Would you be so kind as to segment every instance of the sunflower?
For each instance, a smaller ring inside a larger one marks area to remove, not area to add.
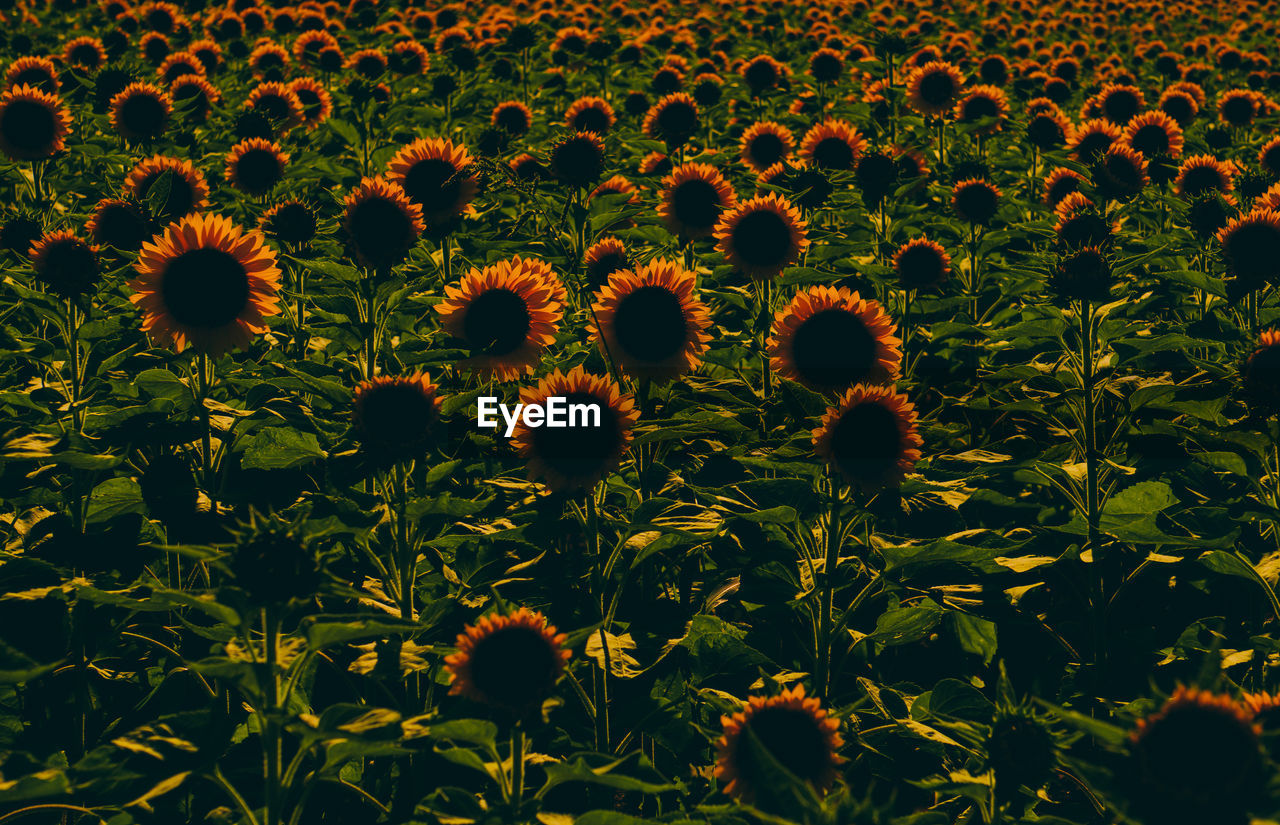
[[[877,209],[894,191],[899,181],[899,173],[897,161],[890,152],[881,150],[862,151],[854,166],[854,174],[858,189],[861,191],[864,204],[868,209]]]
[[[846,121],[835,119],[830,119],[812,127],[806,134],[801,144],[800,155],[805,162],[818,169],[834,171],[846,171],[852,169],[866,145],[866,141],[856,129]]]
[[[1123,130],[1121,141],[1146,157],[1162,155],[1174,158],[1181,156],[1184,146],[1184,140],[1182,130],[1175,119],[1160,111],[1149,111],[1130,120]]]
[[[565,124],[569,129],[579,132],[592,132],[603,135],[609,132],[616,123],[616,116],[612,106],[602,98],[589,96],[577,99],[565,112]]]
[[[318,226],[318,217],[314,209],[298,199],[289,199],[273,206],[260,218],[260,229],[269,237],[281,243],[297,246],[310,242],[315,236]]]
[[[775,373],[816,390],[841,392],[856,383],[890,383],[897,377],[901,361],[901,339],[896,336],[894,324],[879,304],[845,288],[811,286],[794,297],[788,306],[775,314],[767,347],[771,367]]]
[[[206,74],[215,73],[221,66],[223,61],[221,46],[215,41],[211,39],[201,39],[188,44],[187,51],[196,56],[203,66]]]
[[[599,240],[584,252],[584,268],[589,291],[596,292],[605,285],[612,274],[621,270],[633,268],[624,242],[614,237],[606,237]]]
[[[417,140],[405,146],[388,162],[388,177],[403,188],[410,199],[421,208],[426,230],[434,236],[440,237],[455,229],[462,216],[474,213],[471,204],[479,189],[479,180],[474,171],[472,158],[465,146],[442,138]]]
[[[989,85],[979,85],[971,88],[956,105],[955,118],[963,124],[976,124],[990,120],[990,124],[974,128],[973,134],[988,136],[1000,131],[1008,114],[1008,100],[1004,91],[998,87]]]
[[[445,658],[445,669],[450,678],[450,693],[505,711],[523,715],[536,711],[552,693],[572,654],[564,646],[567,636],[556,631],[541,614],[522,607],[507,616],[491,615],[466,628],[456,641],[457,652]]]
[[[1067,298],[1103,302],[1109,299],[1113,281],[1112,268],[1104,251],[1097,245],[1078,248],[1061,257],[1049,277],[1049,287],[1056,293]]]
[[[259,113],[268,119],[274,128],[286,132],[304,122],[305,118],[302,104],[295,92],[281,82],[269,81],[256,85],[244,103],[246,109]]]
[[[1218,100],[1218,110],[1221,121],[1234,127],[1241,128],[1250,126],[1257,117],[1266,111],[1266,103],[1264,98],[1254,90],[1236,89],[1223,91]]]
[[[344,200],[345,209],[343,226],[350,247],[356,258],[365,265],[380,271],[386,271],[405,260],[424,230],[421,208],[409,199],[402,187],[379,176],[371,178],[365,177]]]
[[[1044,179],[1045,202],[1054,209],[1068,194],[1080,191],[1081,187],[1086,181],[1085,176],[1072,169],[1061,167],[1056,167]]]
[[[810,57],[808,68],[810,74],[816,82],[823,84],[829,84],[837,82],[844,72],[844,57],[840,52],[830,48],[821,48]]]
[[[62,230],[45,234],[33,244],[28,254],[37,278],[50,292],[65,298],[78,296],[92,291],[98,279],[99,271],[98,248],[79,238],[71,231]]]
[[[1068,146],[1070,154],[1083,163],[1091,163],[1101,155],[1113,144],[1121,140],[1123,136],[1121,128],[1107,119],[1095,118],[1084,122],[1073,131],[1072,138]]]
[[[46,57],[27,56],[19,58],[8,67],[5,74],[5,81],[7,89],[14,90],[22,86],[29,86],[54,96],[59,92],[61,85],[56,67],[52,60]]]
[[[214,104],[220,101],[221,93],[203,77],[194,74],[181,76],[170,85],[169,94],[179,112],[184,113],[198,122],[205,122]]]
[[[776,277],[783,269],[795,263],[808,248],[807,227],[796,208],[785,198],[774,192],[741,203],[722,214],[713,234],[718,241],[717,246],[731,265],[752,278],[765,279]]]
[[[1108,148],[1093,166],[1093,180],[1096,190],[1101,196],[1117,201],[1130,199],[1140,193],[1149,182],[1148,163],[1142,154],[1123,143],[1117,143]]]
[[[1200,104],[1194,96],[1185,90],[1169,88],[1161,96],[1157,105],[1159,110],[1173,118],[1181,127],[1185,128],[1193,122],[1199,112]]]
[[[1196,155],[1187,158],[1180,167],[1174,182],[1175,193],[1187,198],[1197,197],[1212,192],[1227,195],[1233,190],[1236,167],[1229,161],[1220,161],[1210,155]]]
[[[1074,131],[1069,120],[1055,108],[1051,110],[1042,110],[1031,115],[1026,128],[1027,139],[1040,151],[1048,151],[1072,142],[1074,138]]]
[[[919,113],[927,117],[941,117],[953,108],[958,98],[964,82],[963,76],[957,68],[949,62],[935,60],[918,67],[910,75],[907,82],[907,99],[910,106]]]
[[[577,132],[557,142],[550,151],[549,163],[552,174],[562,183],[569,186],[580,187],[593,183],[600,178],[604,170],[604,142],[595,132]]]
[[[66,135],[70,132],[71,116],[60,98],[30,86],[23,85],[7,89],[0,97],[0,151],[13,160],[39,160],[51,157],[64,149]]]
[[[1217,235],[1230,275],[1240,283],[1253,287],[1265,282],[1274,283],[1280,276],[1280,212],[1267,209],[1256,209],[1246,214],[1235,217],[1219,230]]]
[[[383,75],[387,71],[388,62],[384,53],[377,49],[362,49],[350,55],[347,59],[345,68],[369,80],[375,80]]]
[[[547,280],[541,262],[515,257],[489,266],[482,270],[472,269],[458,285],[445,285],[445,299],[434,306],[447,333],[465,343],[472,354],[461,366],[501,381],[513,380],[534,370],[546,348],[552,344],[562,318],[562,304],[558,302],[555,286]]]
[[[522,136],[528,132],[532,126],[533,120],[532,112],[523,102],[511,100],[502,102],[495,106],[491,115],[491,126],[504,131],[514,137]]]
[[[170,54],[155,72],[163,83],[170,85],[178,78],[189,75],[205,76],[207,72],[205,65],[197,56],[187,51],[183,51]]]
[[[133,83],[116,95],[110,103],[110,121],[112,126],[121,137],[133,141],[151,141],[163,134],[172,114],[172,101],[167,93],[151,84]]]
[[[566,374],[557,369],[539,381],[536,387],[521,389],[520,400],[526,405],[544,405],[548,398],[563,397],[566,401],[570,426],[559,428],[530,428],[522,422],[517,426],[510,443],[527,462],[529,479],[540,480],[555,492],[574,492],[588,490],[618,466],[633,437],[633,429],[639,417],[631,396],[621,392],[617,384],[607,377],[590,375],[580,365]]]
[[[1122,776],[1133,812],[1145,822],[1244,822],[1243,814],[1253,806],[1266,778],[1259,730],[1248,708],[1229,697],[1180,686],[1159,710],[1139,720],[1129,737],[1129,752]]]
[[[975,225],[987,225],[995,215],[1000,203],[1001,193],[1000,189],[982,178],[969,178],[956,183],[952,190],[951,201],[952,208],[962,220]]]
[[[721,717],[722,735],[717,743],[716,777],[724,783],[724,793],[745,802],[753,802],[774,790],[775,772],[759,761],[763,751],[795,778],[823,793],[836,781],[839,765],[846,761],[837,751],[844,745],[837,720],[829,717],[817,698],[807,697],[802,684],[773,697],[752,696],[741,711]]]
[[[1263,144],[1258,153],[1257,158],[1260,168],[1273,178],[1280,177],[1280,137],[1274,137]]]
[[[62,54],[64,62],[86,71],[91,71],[99,68],[107,61],[107,55],[101,40],[95,37],[87,36],[81,36],[68,41],[64,46]]]
[[[206,206],[209,188],[202,173],[188,161],[160,155],[156,155],[139,162],[131,171],[124,182],[124,191],[127,196],[139,202],[148,202],[152,187],[163,177],[168,177],[168,192],[162,205],[151,204],[150,208],[156,211],[155,217],[163,223],[175,222],[187,215]]]
[[[85,228],[86,233],[96,244],[130,252],[137,251],[145,241],[150,240],[153,234],[151,221],[144,208],[135,201],[117,198],[106,198],[97,203]]]
[[[234,187],[249,194],[257,196],[265,195],[282,180],[290,158],[288,154],[284,153],[278,143],[258,138],[250,138],[235,144],[226,156],[225,179]]]
[[[907,397],[886,386],[859,384],[850,388],[835,406],[828,408],[819,427],[812,431],[813,449],[832,471],[838,471],[850,485],[869,491],[891,486],[896,487],[920,458],[923,441],[916,429],[917,413]]]
[[[418,371],[403,376],[380,376],[361,382],[356,388],[354,394],[353,426],[362,450],[378,463],[392,463],[420,457],[431,444],[433,433],[440,421],[440,403],[436,387],[426,373]]]
[[[189,345],[198,351],[215,355],[248,345],[253,336],[266,331],[265,317],[279,313],[278,290],[280,275],[275,256],[257,231],[247,232],[224,216],[197,214],[182,219],[142,246],[135,267],[140,277],[128,283],[134,293],[129,299],[143,311],[142,328],[160,344],[172,346],[180,352]]]
[[[790,68],[768,55],[761,54],[743,63],[740,70],[740,74],[753,96],[759,96],[767,90],[777,87],[786,80]]]
[[[775,164],[786,161],[795,147],[795,142],[791,131],[784,126],[771,121],[762,121],[754,124],[743,132],[740,142],[740,155],[744,164],[757,173],[761,173]]]
[[[522,153],[511,160],[508,165],[515,180],[534,182],[545,179],[549,176],[549,172],[537,158],[528,153]]]
[[[248,63],[254,77],[258,79],[268,78],[278,80],[282,77],[290,62],[290,57],[288,51],[278,44],[270,41],[266,41],[259,44],[251,53],[248,59]]]
[[[670,232],[685,239],[703,238],[713,234],[721,213],[737,206],[737,197],[731,186],[715,168],[707,164],[688,163],[677,168],[664,178],[658,214]]]
[[[1145,107],[1145,99],[1141,89],[1129,84],[1112,83],[1105,86],[1095,95],[1091,102],[1091,111],[1095,111],[1100,116],[1122,128]]]
[[[1099,246],[1109,241],[1115,229],[1114,225],[1106,220],[1096,205],[1083,192],[1074,192],[1065,196],[1054,209],[1058,220],[1054,228],[1059,241],[1068,247]]]
[[[333,111],[332,97],[326,88],[312,77],[300,77],[288,83],[288,89],[296,95],[302,106],[304,124],[308,130],[313,130],[330,117]]]
[[[292,47],[293,57],[298,63],[313,67],[317,66],[322,49],[329,48],[337,49],[339,45],[335,37],[327,31],[321,29],[304,31],[295,40]]]
[[[1254,349],[1246,360],[1241,371],[1241,384],[1250,403],[1268,412],[1280,411],[1280,330],[1270,329],[1262,332]]]
[[[163,34],[156,32],[148,32],[141,37],[139,41],[140,52],[145,60],[157,66],[171,53],[171,45],[169,39]]]
[[[650,108],[645,117],[642,128],[645,135],[650,138],[663,141],[670,151],[685,144],[699,130],[701,122],[699,110],[696,102],[689,94],[677,92],[665,96]]]
[[[409,76],[426,74],[430,66],[430,51],[418,41],[410,39],[401,41],[394,45],[392,51],[392,60],[395,70],[403,75]]]
[[[895,253],[893,259],[893,267],[899,286],[904,289],[918,289],[937,286],[949,277],[951,260],[949,256],[941,245],[924,237],[920,237],[902,244]]]
[[[1001,797],[1011,797],[1018,787],[1026,786],[1034,790],[1042,788],[1050,779],[1058,759],[1057,746],[1052,732],[1043,721],[1030,712],[1019,709],[998,712],[985,743],[988,767],[994,772],[998,791]]]
[[[710,316],[705,304],[694,294],[695,274],[670,261],[659,259],[637,267],[613,273],[598,294],[592,307],[591,334],[603,353],[631,375],[662,381],[672,379],[697,367],[711,337],[706,331],[710,324]]]

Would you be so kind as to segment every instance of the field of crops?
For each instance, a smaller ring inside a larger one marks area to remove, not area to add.
[[[1280,50],[1280,6],[1271,0],[1065,3],[887,0],[448,4],[425,0],[2,0],[0,21],[0,825],[390,825],[703,823],[707,825],[1248,825],[1280,818]]]

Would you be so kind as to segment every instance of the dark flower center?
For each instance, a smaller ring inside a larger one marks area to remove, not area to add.
[[[963,188],[956,195],[956,211],[962,218],[972,223],[985,223],[994,215],[998,204],[996,193],[990,186],[983,184],[974,184]]]
[[[18,73],[11,82],[10,87],[15,88],[22,85],[27,85],[42,89],[47,92],[53,93],[53,79],[45,69],[37,66],[26,69]]]
[[[1248,280],[1270,280],[1280,273],[1280,228],[1268,222],[1259,222],[1242,223],[1224,239],[1224,249],[1234,276]]]
[[[1221,111],[1223,118],[1229,123],[1236,125],[1243,125],[1248,123],[1255,117],[1255,108],[1252,99],[1239,94],[1224,101]]]
[[[802,781],[818,784],[822,783],[832,764],[832,755],[828,738],[811,714],[795,708],[772,706],[757,711],[749,718],[735,743],[733,763],[748,786],[760,790],[766,790],[772,782],[772,774],[758,763],[749,744],[748,730],[760,744],[782,767]]]
[[[843,388],[867,378],[876,362],[877,339],[860,319],[846,309],[827,309],[814,314],[804,321],[796,331],[792,342],[791,357],[798,372],[807,383],[828,388]]]
[[[374,386],[365,392],[360,401],[358,414],[361,437],[366,444],[384,447],[409,447],[420,443],[427,434],[435,418],[435,410],[431,398],[424,394],[420,385],[409,383],[389,383]]]
[[[686,141],[698,129],[699,121],[698,114],[694,108],[685,103],[679,102],[672,102],[664,106],[657,115],[656,124],[659,135],[670,145],[678,145]]]
[[[120,121],[126,130],[141,137],[155,137],[163,131],[167,115],[163,102],[158,98],[150,94],[133,94],[123,102],[119,111]]]
[[[593,106],[583,109],[576,113],[573,122],[573,128],[580,131],[587,131],[602,134],[607,133],[609,126],[608,117],[602,109]]]
[[[902,451],[902,438],[894,412],[879,402],[865,401],[847,410],[836,424],[831,441],[831,448],[837,465],[847,476],[862,481],[879,481],[891,474]]]
[[[1106,117],[1113,122],[1123,125],[1139,112],[1139,100],[1131,91],[1124,90],[1115,92],[1107,96],[1103,103],[1103,111]]]
[[[520,626],[511,626],[490,633],[476,643],[470,655],[470,677],[475,689],[488,701],[499,706],[518,710],[527,709],[541,701],[553,687],[560,665],[556,652],[542,634],[531,628]]]
[[[284,66],[284,62],[280,55],[273,51],[268,51],[260,54],[257,59],[256,64],[256,68],[260,71],[264,72],[273,69],[278,69]]]
[[[949,73],[944,71],[932,71],[922,77],[920,82],[919,95],[928,104],[935,107],[944,106],[952,100],[956,91],[956,83]]]
[[[490,355],[499,356],[513,352],[525,343],[531,324],[529,309],[523,297],[507,289],[495,288],[486,291],[473,299],[467,307],[463,323],[463,335],[473,349]]]
[[[1188,99],[1179,95],[1172,95],[1163,101],[1160,105],[1161,110],[1167,114],[1180,124],[1184,124],[1191,120],[1193,116],[1193,111],[1192,106]]]
[[[100,56],[96,48],[89,44],[80,44],[73,49],[70,56],[72,61],[77,64],[92,67],[96,67],[100,61]]]
[[[305,87],[295,88],[295,92],[303,106],[304,112],[308,118],[313,118],[317,117],[322,106],[322,102],[320,96],[313,90]]]
[[[530,430],[534,454],[551,469],[570,479],[591,477],[600,472],[618,449],[622,437],[616,415],[612,408],[592,393],[579,391],[565,394],[567,411],[577,405],[587,405],[587,416],[576,415],[572,426],[557,428],[542,427]],[[594,426],[595,409],[599,409],[599,426]]]
[[[1062,221],[1059,236],[1062,241],[1071,246],[1097,244],[1107,239],[1110,235],[1110,227],[1102,217],[1089,211],[1077,212],[1077,213]]]
[[[34,154],[46,152],[50,149],[56,135],[56,116],[47,106],[37,102],[18,99],[10,102],[0,114],[0,131],[6,142],[25,154]]]
[[[281,241],[287,243],[303,243],[310,240],[315,234],[317,225],[315,213],[302,203],[290,203],[284,205],[274,212],[267,228]]]
[[[403,182],[403,187],[410,198],[421,206],[426,213],[438,213],[456,209],[459,205],[462,187],[462,177],[451,162],[438,158],[428,158],[416,162],[408,171]]]
[[[1200,195],[1210,191],[1223,189],[1223,179],[1217,168],[1207,165],[1194,167],[1187,170],[1183,177],[1182,184],[1183,192],[1190,196]]]
[[[614,331],[619,345],[626,354],[641,362],[658,363],[678,354],[686,346],[688,329],[683,309],[678,297],[668,288],[650,285],[638,288],[622,298],[617,307],[613,321]]]
[[[570,138],[556,147],[552,157],[552,162],[558,177],[568,183],[578,185],[597,179],[603,171],[603,158],[598,146],[591,140],[584,138]]]
[[[839,59],[832,55],[823,53],[815,56],[811,63],[811,68],[814,78],[820,82],[830,82],[838,78],[842,67]]]
[[[996,101],[985,95],[974,95],[965,101],[963,109],[963,118],[968,121],[976,121],[986,118],[993,118],[999,116],[999,109]]]
[[[1032,119],[1027,128],[1028,138],[1033,144],[1043,149],[1058,145],[1065,139],[1065,135],[1059,123],[1052,117],[1046,114],[1039,114]]]
[[[1172,710],[1157,722],[1148,726],[1136,744],[1135,755],[1142,767],[1144,777],[1164,792],[1193,803],[1213,799],[1230,805],[1229,798],[1256,778],[1260,765],[1258,743],[1246,725],[1225,711],[1197,706],[1189,706]],[[1235,807],[1247,804],[1246,800],[1235,799]]]
[[[819,168],[837,170],[845,170],[851,167],[855,159],[855,154],[852,146],[844,139],[832,136],[824,139],[818,143],[813,152],[814,162]]]
[[[411,220],[398,204],[380,197],[365,199],[353,209],[349,218],[349,229],[352,240],[363,257],[375,266],[386,267],[402,261],[414,240],[414,228]]]
[[[592,291],[596,291],[606,284],[610,275],[629,266],[628,262],[624,253],[611,252],[600,256],[593,262],[588,263],[587,268],[588,280]]]
[[[791,229],[783,217],[771,210],[762,209],[745,215],[737,224],[732,235],[733,250],[736,256],[748,265],[762,267],[776,267],[786,262],[792,247]]]
[[[282,96],[275,94],[264,94],[255,101],[253,108],[260,112],[273,122],[280,122],[292,119],[293,113],[288,101]]]
[[[757,60],[748,65],[744,73],[744,77],[749,87],[755,90],[765,89],[776,84],[779,78],[777,69],[771,60]]]
[[[497,125],[512,135],[522,135],[528,130],[529,124],[528,119],[524,111],[514,106],[509,106],[498,110]]]
[[[113,204],[105,207],[97,213],[95,227],[95,240],[121,250],[130,251],[139,249],[144,241],[148,240],[151,236],[149,224],[137,210],[121,204]]]
[[[945,272],[942,259],[937,250],[929,246],[921,244],[904,249],[898,259],[897,265],[901,282],[906,288],[917,288],[935,285],[943,279]]]
[[[861,156],[859,160],[855,172],[858,184],[862,190],[866,201],[873,206],[890,193],[897,179],[897,170],[892,158],[880,151]]]
[[[264,149],[252,149],[241,155],[235,166],[235,177],[247,191],[258,193],[266,192],[283,178],[283,168],[277,155],[272,151]]]
[[[781,138],[775,133],[766,131],[759,134],[752,139],[749,145],[748,154],[759,167],[766,168],[782,160],[785,155],[785,145]]]
[[[220,249],[202,248],[183,252],[169,262],[164,271],[161,291],[166,310],[179,324],[188,327],[215,329],[225,326],[236,320],[248,304],[250,296],[250,286],[245,268],[234,256]]]
[[[679,184],[672,193],[672,205],[675,218],[680,225],[694,231],[706,231],[713,227],[720,216],[722,205],[719,191],[712,184],[705,180],[694,178]]]
[[[1169,135],[1163,127],[1157,124],[1149,124],[1140,128],[1134,133],[1130,143],[1135,150],[1145,155],[1161,154],[1169,151],[1170,145]]]
[[[97,261],[91,249],[82,242],[74,240],[63,240],[55,243],[47,247],[37,273],[41,281],[47,284],[52,290],[61,295],[73,295],[85,292],[96,279],[98,272]]]
[[[355,67],[357,72],[362,75],[369,78],[374,78],[380,75],[384,70],[383,62],[378,58],[370,54],[359,59]]]
[[[1100,155],[1108,149],[1113,143],[1113,138],[1105,132],[1098,130],[1086,134],[1079,142],[1077,146],[1077,152],[1082,159],[1091,159]]]

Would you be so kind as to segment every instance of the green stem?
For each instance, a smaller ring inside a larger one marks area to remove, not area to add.
[[[831,634],[836,576],[841,540],[841,530],[839,518],[840,502],[838,481],[832,474],[829,478],[828,497],[829,512],[826,534],[826,551],[823,572],[823,586],[819,617],[819,636],[820,644],[816,661],[818,676],[816,687],[820,698],[826,699],[829,694],[831,677],[830,670]]]
[[[76,432],[80,433],[83,429],[83,412],[80,407],[82,378],[78,328],[80,323],[74,298],[68,297],[66,301],[66,343],[68,355],[68,363],[70,371],[72,420]]]
[[[518,720],[513,726],[511,734],[511,755],[512,763],[511,786],[511,806],[518,813],[523,801],[525,764],[525,733],[521,724]]]
[[[272,608],[264,608],[263,617],[265,656],[265,672],[262,686],[265,692],[263,736],[263,745],[265,753],[264,793],[265,801],[264,825],[278,825],[282,820],[280,771],[282,759],[282,739],[280,725],[279,688],[277,676],[277,657],[279,622]]]
[[[201,351],[197,360],[197,379],[202,435],[203,480],[206,492],[210,499],[210,512],[217,515],[217,498],[215,486],[215,465],[212,442],[211,418],[207,402],[210,397],[214,380],[214,368],[207,354]]]
[[[1080,326],[1081,350],[1081,381],[1083,392],[1083,412],[1082,421],[1083,449],[1086,466],[1085,513],[1087,528],[1087,542],[1091,555],[1094,618],[1095,622],[1095,662],[1100,665],[1105,661],[1105,584],[1099,535],[1100,502],[1095,387],[1095,366],[1094,311],[1088,298],[1081,300]]]
[[[400,585],[401,617],[407,620],[413,619],[413,604],[415,571],[415,563],[408,534],[407,508],[408,498],[408,474],[403,463],[397,463],[394,469],[396,489],[398,498],[395,516],[397,527],[396,533],[398,562],[400,577]]]

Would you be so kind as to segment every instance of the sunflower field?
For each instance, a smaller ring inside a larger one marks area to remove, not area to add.
[[[681,0],[517,0],[504,4],[383,0],[0,0],[0,825],[1032,825],[1274,825],[1280,821],[1280,104],[1280,5],[1272,0],[1155,1]]]

